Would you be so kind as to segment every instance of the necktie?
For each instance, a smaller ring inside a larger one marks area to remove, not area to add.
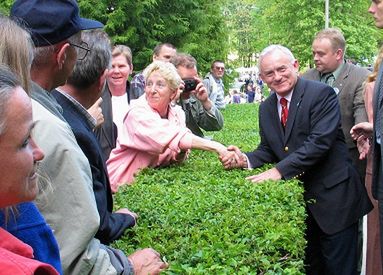
[[[335,78],[333,74],[331,72],[330,74],[326,76],[326,84],[327,84],[332,87],[333,87],[335,80]]]
[[[280,102],[282,108],[281,113],[281,122],[283,127],[287,126],[286,125],[287,120],[288,116],[288,106],[287,104],[288,102],[286,98],[282,98],[281,97]]]
[[[334,73],[329,73],[322,75],[320,79],[321,82],[325,83],[330,86],[333,87],[334,81],[335,83],[335,78],[333,74]]]

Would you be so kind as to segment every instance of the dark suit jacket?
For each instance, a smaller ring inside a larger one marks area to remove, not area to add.
[[[110,153],[112,149],[116,147],[117,133],[117,128],[113,121],[113,114],[112,109],[111,94],[109,90],[108,85],[106,85],[102,93],[102,97],[103,101],[101,104],[101,106],[104,118],[104,123],[97,128],[94,132],[102,150],[102,154],[105,161],[109,158]]]
[[[101,124],[94,132],[101,147],[104,159],[107,161],[109,157],[111,152],[116,146],[117,135],[118,135],[117,131],[117,127],[113,121],[112,100],[112,96],[107,83],[106,84],[102,93],[102,97],[103,101],[102,100],[101,106],[104,118],[104,123]],[[129,91],[130,83],[128,80],[126,90],[127,88],[127,100],[130,104],[130,98]]]
[[[300,79],[299,78],[292,95],[285,132],[282,128],[277,109],[277,97],[275,93],[270,96],[261,104],[259,112],[259,119],[261,142],[256,150],[247,154],[252,167],[259,167],[266,163],[277,163],[276,167],[285,179],[298,178],[303,181],[308,210],[310,211],[322,230],[328,234],[333,234],[346,228],[372,209],[372,205],[369,200],[364,186],[361,182],[359,176],[348,157],[348,153],[340,123],[340,115],[339,106],[336,95],[332,88],[327,85],[317,82]]]
[[[359,161],[359,153],[356,146],[356,142],[351,138],[350,131],[353,126],[361,122],[367,122],[368,120],[364,102],[363,92],[364,88],[364,82],[370,72],[366,69],[355,65],[351,63],[345,63],[339,75],[335,81],[333,87],[339,90],[338,97],[341,113],[341,121],[343,132],[345,136],[347,145],[351,155],[352,160],[357,167],[359,172],[362,176],[364,178],[366,167],[366,161]],[[302,77],[306,79],[320,81],[320,75],[319,71],[315,69],[311,69],[305,73]]]
[[[383,178],[381,164],[382,166],[382,161],[383,151],[382,153],[383,145],[383,138],[381,138],[381,145],[378,144],[376,138],[376,134],[380,134],[381,137],[383,137],[383,127],[381,127],[381,133],[377,133],[378,129],[376,126],[378,117],[380,117],[380,121],[383,122],[383,96],[379,94],[382,92],[383,87],[381,87],[383,84],[383,66],[381,65],[377,76],[376,83],[374,88],[373,105],[373,122],[374,126],[373,139],[373,155],[373,166],[372,173],[373,171],[372,186],[372,194],[374,198],[381,201],[383,199],[382,194],[383,188],[383,184],[382,180]]]
[[[95,237],[99,239],[103,244],[107,244],[121,237],[126,228],[134,226],[135,222],[134,218],[129,215],[118,213],[113,213],[113,199],[105,162],[103,158],[100,146],[86,118],[71,101],[59,92],[55,90],[52,93],[59,103],[63,108],[63,115],[71,127],[79,145],[88,159],[91,167],[93,182],[93,188],[97,206],[100,217],[100,227]]]

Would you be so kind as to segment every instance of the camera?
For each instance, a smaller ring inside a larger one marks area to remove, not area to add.
[[[195,79],[183,79],[184,83],[184,87],[183,92],[189,92],[193,90],[195,90],[196,87],[198,83],[197,82]]]

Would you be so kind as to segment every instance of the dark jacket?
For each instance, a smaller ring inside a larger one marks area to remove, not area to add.
[[[359,175],[348,156],[348,152],[340,122],[340,110],[336,94],[330,86],[318,82],[301,79],[299,78],[292,95],[287,122],[285,131],[281,125],[277,108],[277,97],[275,93],[270,96],[261,104],[259,112],[259,119],[261,142],[256,150],[247,154],[251,165],[255,168],[267,163],[277,163],[276,167],[284,179],[298,178],[303,181],[305,192],[304,196],[307,203],[307,207],[323,231],[328,234],[333,234],[348,227],[372,209],[372,205],[368,197],[364,186],[361,182]]]
[[[113,213],[113,199],[105,163],[100,146],[86,118],[71,101],[59,92],[54,90],[52,93],[63,108],[63,115],[71,127],[79,145],[88,159],[91,167],[93,182],[93,189],[100,218],[100,227],[95,237],[99,239],[104,244],[108,244],[121,237],[126,228],[131,227],[135,225],[135,221],[132,216],[120,213]]]

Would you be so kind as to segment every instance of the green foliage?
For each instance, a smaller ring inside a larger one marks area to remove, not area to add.
[[[13,0],[2,0],[0,4],[0,14],[7,15],[9,15],[9,12],[11,7],[13,3]]]
[[[132,49],[134,67],[135,71],[140,71],[151,62],[153,48],[159,43],[166,42],[174,44],[180,51],[192,54],[197,60],[199,64],[199,71],[202,76],[209,71],[210,63],[215,59],[222,59],[226,61],[229,52],[238,54],[239,58],[231,64],[227,61],[226,68],[232,68],[242,66],[253,66],[256,62],[256,55],[265,47],[273,43],[285,45],[291,49],[300,62],[302,69],[313,65],[311,49],[312,40],[316,32],[325,27],[324,0],[209,0],[180,0],[176,1],[156,0],[144,0],[140,1],[126,0],[78,0],[82,16],[99,20],[105,24],[105,29],[115,43],[129,45]],[[372,64],[378,47],[382,42],[382,36],[375,27],[372,18],[367,11],[371,1],[367,0],[346,1],[342,0],[330,0],[330,27],[336,27],[342,30],[347,41],[346,57],[362,64]],[[12,0],[5,0],[0,3],[0,12],[8,15]],[[223,82],[228,83],[232,81],[233,76],[227,75]]]
[[[165,274],[304,274],[303,261],[305,244],[304,235],[304,227],[305,212],[302,186],[296,181],[265,182],[257,185],[248,182],[245,177],[271,167],[254,170],[240,170],[224,171],[215,153],[201,151],[193,151],[190,157],[184,164],[160,169],[146,169],[141,172],[133,186],[122,188],[116,196],[116,206],[127,207],[139,214],[138,225],[133,229],[127,231],[122,239],[113,244],[127,253],[131,253],[138,248],[152,247],[164,255],[170,266]],[[235,143],[245,150],[252,150],[259,141],[256,117],[257,105],[253,104],[228,105],[224,111],[225,127],[222,131],[214,134],[215,139],[227,144]]]
[[[203,73],[207,72],[213,59],[226,59],[228,51],[227,35],[222,8],[227,0],[212,0],[207,2],[203,0],[182,0],[176,1],[154,0],[145,0],[141,1],[123,0],[116,1],[108,0],[79,0],[82,15],[102,21],[106,25],[105,29],[112,38],[115,43],[129,45],[133,53],[133,61],[136,71],[141,70],[151,62],[153,47],[162,42],[168,42],[173,44],[181,51],[189,53],[198,60],[199,68]]]
[[[325,27],[325,1],[321,0],[253,0],[241,1],[243,0],[231,1],[231,15],[228,20],[232,30],[232,48],[239,51],[240,58],[258,52],[268,45],[273,44],[281,44],[289,47],[303,66],[313,65],[311,49],[312,40],[316,33]],[[377,51],[378,41],[383,40],[374,25],[372,19],[367,10],[372,1],[366,0],[347,1],[339,0],[331,0],[329,10],[330,19],[329,26],[341,29],[345,36],[347,43],[346,57],[362,64],[372,63],[374,57]],[[243,37],[248,37],[248,43]],[[239,16],[245,13],[245,17]]]

